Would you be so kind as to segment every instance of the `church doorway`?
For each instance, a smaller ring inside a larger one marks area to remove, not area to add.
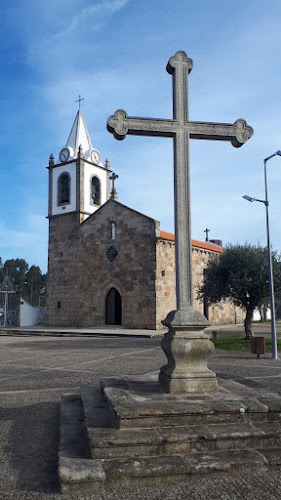
[[[121,325],[122,323],[122,301],[120,293],[115,288],[111,288],[107,295],[106,300],[106,324],[111,325]]]

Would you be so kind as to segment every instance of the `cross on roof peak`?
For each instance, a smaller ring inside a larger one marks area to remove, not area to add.
[[[117,192],[115,186],[115,180],[119,178],[119,176],[113,172],[112,173],[110,177],[109,177],[112,182],[112,187],[110,195],[111,200],[112,199],[117,200]]]
[[[79,96],[77,100],[74,102],[78,102],[79,104],[79,111],[81,107],[81,102],[85,99],[81,97],[79,93]]]
[[[206,234],[206,241],[209,241],[209,236],[210,228],[209,230],[206,226],[206,229],[204,231]]]

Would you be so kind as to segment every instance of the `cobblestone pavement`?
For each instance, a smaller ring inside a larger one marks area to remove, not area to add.
[[[61,497],[57,475],[57,457],[59,418],[59,403],[62,394],[85,386],[99,385],[100,376],[142,374],[158,370],[166,360],[160,346],[160,338],[102,337],[87,338],[59,337],[24,337],[0,336],[0,499],[29,499],[44,500],[65,498],[90,500],[96,498],[92,495],[79,494],[65,497]],[[99,498],[103,500],[149,499],[232,500],[265,500],[281,498],[281,486],[280,471],[220,478],[204,478],[188,482],[171,482],[169,485],[137,488],[121,488],[113,491],[109,489]],[[270,353],[258,359],[249,353],[217,351],[208,365],[220,376],[237,380],[245,379],[253,385],[257,383],[280,392],[281,368],[281,361],[272,361]]]

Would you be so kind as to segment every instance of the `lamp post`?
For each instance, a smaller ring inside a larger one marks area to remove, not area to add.
[[[267,180],[267,176],[266,165],[268,160],[277,155],[281,156],[281,150],[278,150],[273,154],[264,159],[264,170],[265,192],[265,200],[254,198],[248,195],[244,195],[243,198],[250,202],[257,201],[262,203],[265,205],[266,213],[266,223],[267,237],[268,259],[269,281],[270,302],[271,308],[271,326],[272,348],[272,358],[276,360],[278,357],[277,346],[276,329],[275,312],[274,289],[273,275],[272,262],[272,258],[270,238],[269,217],[269,212],[268,208],[269,204],[268,199]]]

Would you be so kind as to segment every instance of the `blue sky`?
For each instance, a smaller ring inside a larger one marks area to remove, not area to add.
[[[246,145],[236,150],[229,143],[191,140],[191,180],[192,238],[203,240],[206,226],[211,229],[210,238],[220,238],[225,243],[266,243],[264,205],[257,203],[249,203],[241,198],[244,193],[264,199],[263,159],[281,148],[281,66],[280,62],[281,34],[280,26],[281,1],[238,0],[234,3],[223,0],[96,0],[24,0],[12,0],[1,4],[0,29],[0,63],[1,67],[0,90],[1,111],[0,132],[0,255],[3,260],[20,257],[47,270],[48,222],[46,218],[48,197],[48,175],[46,168],[51,152],[57,158],[68,137],[77,109],[76,99],[80,93],[84,98],[82,109],[94,147],[100,151],[103,162],[108,156],[112,169],[120,176],[117,185],[119,201],[160,221],[162,230],[173,231],[173,170],[172,139],[128,136],[124,141],[117,141],[106,130],[106,119],[118,108],[124,108],[129,115],[168,118],[172,118],[172,78],[166,71],[167,60],[178,50],[184,50],[195,62],[189,77],[189,104],[191,120],[233,123],[238,118],[243,118],[255,129],[255,134]],[[281,158],[277,156],[268,162],[268,177],[272,247],[281,252],[280,218]]]

